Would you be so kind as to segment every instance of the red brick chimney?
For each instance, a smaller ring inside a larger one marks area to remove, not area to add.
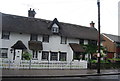
[[[90,27],[94,27],[95,23],[92,21],[91,20]]]

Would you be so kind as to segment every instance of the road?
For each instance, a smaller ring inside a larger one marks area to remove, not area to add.
[[[56,78],[58,77],[54,78],[40,78],[36,77],[38,78],[32,77],[34,78],[26,77],[28,78],[23,77],[19,78],[21,77],[17,78],[3,78],[2,81],[67,81],[65,80],[70,81],[120,81],[120,75],[119,74],[117,75],[109,75],[95,76],[87,76],[83,77],[85,76],[81,77],[62,77]]]

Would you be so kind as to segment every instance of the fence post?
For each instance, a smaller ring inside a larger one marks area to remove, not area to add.
[[[31,60],[30,58],[29,65],[29,69],[31,69]]]
[[[70,61],[70,71],[71,69],[71,65],[72,61]]]
[[[8,69],[10,69],[10,64],[11,66],[10,62],[11,63],[9,59],[8,61]]]

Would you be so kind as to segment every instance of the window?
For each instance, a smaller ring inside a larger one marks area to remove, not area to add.
[[[43,35],[43,42],[49,42],[49,35]]]
[[[66,44],[67,42],[67,38],[65,37],[61,37],[61,44]]]
[[[38,37],[39,36],[35,34],[31,34],[30,40],[35,41],[37,41]]]
[[[79,44],[84,44],[84,39],[80,39],[79,42]]]
[[[117,42],[116,45],[118,47],[120,47],[120,42]]]
[[[2,32],[2,39],[9,39],[10,33],[11,32]]]
[[[59,28],[57,24],[53,24],[52,29],[53,34],[54,33],[58,33],[59,32]]]
[[[59,57],[59,61],[66,61],[66,59],[67,53],[65,52],[60,52]]]
[[[93,45],[97,45],[97,41],[93,40],[89,40],[88,43],[89,44]]]
[[[117,58],[120,58],[120,54],[119,52]]]
[[[50,60],[53,61],[58,61],[58,52],[51,52],[51,56]]]
[[[34,50],[33,51],[32,59],[35,60],[39,59],[38,58],[38,52]]]
[[[1,48],[0,51],[0,57],[3,58],[7,58],[8,56],[8,48]]]
[[[59,29],[55,27],[52,27],[52,32],[54,33],[58,33],[59,31]]]
[[[44,60],[48,61],[49,59],[49,52],[45,51],[42,51],[42,60]]]

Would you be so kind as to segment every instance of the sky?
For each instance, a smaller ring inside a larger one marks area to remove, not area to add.
[[[59,22],[63,22],[68,23],[80,25],[89,27],[90,26],[89,24],[92,20],[95,24],[95,28],[98,28],[98,13],[97,0],[0,0],[0,12],[8,14],[19,15],[19,16],[23,16],[27,17],[28,16],[28,12],[29,8],[35,9],[36,13],[37,13],[35,17],[38,18],[49,20],[54,20],[52,19],[57,18]],[[100,11],[101,25],[101,33],[105,33],[109,34],[118,35],[118,3],[120,0],[100,0],[101,12]]]

